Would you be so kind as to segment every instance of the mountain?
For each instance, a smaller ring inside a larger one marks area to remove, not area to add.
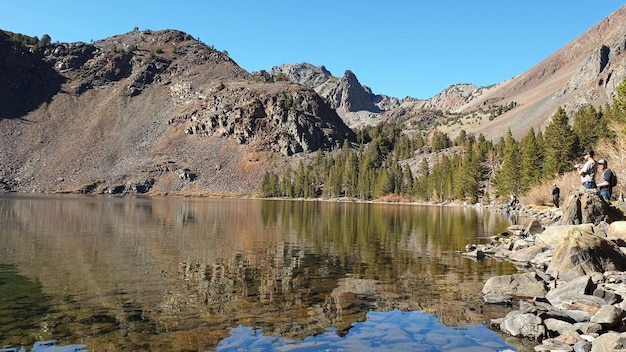
[[[421,100],[409,97],[402,99],[373,94],[368,87],[359,87],[355,76],[349,70],[340,78],[333,77],[325,68],[305,64],[283,65],[272,68],[270,74],[287,76],[290,80],[312,88],[330,102],[347,124],[353,128],[396,119],[405,120],[407,127],[413,126],[428,127],[436,126],[453,137],[462,129],[468,133],[481,134],[492,141],[504,136],[510,127],[514,137],[518,139],[524,136],[531,127],[537,130],[544,129],[559,106],[571,113],[588,104],[598,107],[612,101],[615,96],[615,87],[626,78],[626,26],[626,7],[623,7],[568,44],[527,71],[507,81],[488,87],[480,87],[470,84],[457,84],[449,87],[437,95],[427,100]],[[433,111],[441,111],[447,118],[439,118],[437,122],[432,120]],[[491,112],[499,108],[506,111],[494,117]]]
[[[12,40],[5,34],[0,36],[0,146],[0,189],[43,192],[66,191],[85,193],[123,193],[248,194],[256,192],[265,171],[283,167],[287,156],[342,146],[344,140],[355,141],[355,135],[321,97],[309,88],[286,82],[269,83],[257,80],[226,55],[179,31],[135,31],[92,43],[61,43],[40,47],[26,47]]]
[[[519,139],[531,128],[543,129],[559,106],[571,112],[586,104],[602,105],[613,100],[616,85],[626,78],[625,41],[626,8],[622,8],[529,70],[507,81],[488,87],[465,84],[452,85],[431,99],[399,98],[374,94],[371,88],[361,85],[353,72],[347,70],[342,77],[334,77],[328,70],[305,63],[276,66],[267,71],[248,73],[227,55],[177,30],[135,31],[90,43],[48,43],[37,45],[21,43],[9,32],[0,33],[0,190],[27,192],[63,192],[121,194],[244,195],[257,193],[263,176],[268,169],[279,173],[287,165],[296,166],[299,161],[312,157],[317,150],[330,150],[356,141],[355,128],[391,121],[403,124],[405,131],[425,134],[436,128],[453,136],[461,130],[495,140],[505,135],[508,128]]]
[[[544,128],[559,106],[571,113],[586,105],[602,106],[614,99],[616,86],[626,78],[626,26],[626,7],[622,7],[571,42],[527,71],[507,81],[486,89],[476,98],[469,101],[454,112],[468,114],[486,106],[495,105],[504,106],[513,102],[518,106],[491,120],[462,126],[469,132],[482,133],[488,138],[496,138],[503,135],[502,131],[510,127],[515,138],[521,138],[531,127],[537,129]]]

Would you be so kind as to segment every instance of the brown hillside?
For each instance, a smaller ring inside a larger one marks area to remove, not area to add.
[[[481,95],[459,108],[456,112],[467,113],[493,105],[503,106],[515,101],[519,106],[490,121],[483,119],[479,122],[465,121],[463,127],[466,131],[477,134],[481,133],[491,140],[505,135],[507,129],[511,128],[515,138],[522,138],[532,126],[535,130],[544,128],[559,106],[564,107],[569,113],[587,104],[601,106],[613,100],[616,85],[626,78],[626,25],[626,7],[623,7],[565,46],[526,72],[509,80],[483,91]],[[450,132],[459,131],[457,126],[450,128]]]
[[[283,156],[331,148],[354,136],[337,115],[314,91],[295,84],[258,82],[223,53],[212,49],[183,32],[168,30],[159,32],[136,31],[89,44],[82,43],[56,44],[43,49],[27,49],[0,36],[0,76],[6,84],[0,84],[1,93],[18,103],[2,105],[0,123],[0,189],[31,192],[70,191],[88,193],[126,193],[249,194],[257,192],[264,172],[268,169],[278,170],[283,164]]]
[[[462,130],[494,140],[504,136],[509,127],[518,140],[532,128],[543,129],[559,106],[571,112],[587,104],[602,105],[613,100],[616,85],[626,78],[626,10],[625,6],[525,73],[492,87],[479,87],[469,84],[451,86],[432,99],[397,98],[375,95],[349,71],[339,80],[324,69],[305,64],[280,66],[268,73],[249,74],[224,53],[213,49],[181,31],[135,31],[92,43],[56,43],[43,48],[26,47],[13,41],[0,30],[0,190],[30,192],[70,192],[120,194],[136,193],[221,194],[245,195],[258,193],[265,170],[280,172],[284,166],[319,149],[330,150],[356,137],[345,121],[356,127],[396,119],[404,122],[408,130],[421,131],[436,127],[453,137]],[[507,106],[515,102],[514,108],[490,120],[489,109]],[[273,79],[280,74],[295,83]]]

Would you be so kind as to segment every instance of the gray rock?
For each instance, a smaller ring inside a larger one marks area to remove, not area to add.
[[[482,301],[487,304],[493,304],[510,306],[512,303],[512,297],[508,295],[506,295],[495,293],[487,293],[489,294],[485,294],[482,298]]]
[[[567,332],[576,331],[576,329],[573,324],[566,322],[562,320],[552,318],[548,318],[543,320],[543,322],[546,327],[548,333],[550,336],[550,332],[556,332],[559,336]]]
[[[614,221],[608,226],[607,233],[607,238],[613,240],[619,240],[626,241],[626,221]]]
[[[563,204],[563,216],[560,222],[561,225],[593,224],[597,225],[604,221],[611,222],[623,219],[623,215],[619,209],[612,207],[607,201],[602,198],[596,190],[583,190],[576,192],[570,192]]]
[[[495,293],[520,297],[544,297],[547,291],[545,284],[534,272],[530,272],[530,273],[507,275],[492,277],[487,280],[482,290],[483,294]]]
[[[581,225],[559,225],[547,227],[543,232],[536,235],[535,238],[535,244],[541,246],[545,248],[554,248],[564,240],[568,235],[573,234],[577,234],[586,233],[595,234],[595,227],[591,224],[585,224]]]
[[[535,235],[540,233],[544,231],[544,228],[538,220],[534,219],[528,224],[524,232],[527,235]]]
[[[530,263],[538,254],[543,252],[542,248],[538,246],[531,246],[524,248],[520,249],[513,253],[509,256],[509,260],[520,263]]]
[[[557,246],[552,259],[546,271],[550,276],[566,280],[570,280],[583,275],[588,275],[595,272],[601,273],[612,270],[626,271],[626,256],[615,244],[604,238],[586,232],[577,234],[573,233],[568,234]]]
[[[592,346],[591,342],[585,340],[581,340],[574,344],[573,348],[574,352],[590,352],[592,348]]]
[[[519,303],[520,310],[522,313],[526,313],[543,314],[547,312],[554,312],[555,308],[548,302],[538,299],[536,299],[531,301],[527,300],[520,300]]]
[[[541,319],[533,314],[526,313],[522,313],[519,311],[514,311],[509,313],[506,317],[502,319],[500,326],[501,330],[506,333],[515,337],[526,337],[539,340],[546,335],[546,331],[545,327],[542,323]]]
[[[543,341],[542,340],[542,344],[535,347],[533,351],[540,352],[552,352],[556,351],[563,352],[567,352],[574,351],[573,347],[569,344],[553,339],[547,339]]]
[[[571,309],[566,309],[568,310],[564,310],[564,311],[569,317],[575,321],[580,323],[589,322],[590,319],[592,315],[590,312],[581,310]]]
[[[596,323],[600,324],[605,328],[611,328],[617,325],[622,323],[622,319],[626,316],[626,312],[621,309],[608,304],[601,307],[596,314],[593,315],[590,320],[591,323]]]
[[[590,276],[580,276],[569,281],[549,291],[545,296],[548,301],[553,305],[560,308],[560,301],[562,301],[558,298],[568,293],[573,294],[581,294],[583,295],[592,293],[596,287],[591,280]]]
[[[592,334],[598,333],[602,330],[602,326],[601,325],[597,323],[585,322],[581,322],[573,324],[574,328],[581,334],[587,335]]]
[[[592,343],[592,352],[602,352],[622,350],[626,347],[626,334],[622,333],[612,332],[608,332],[601,335],[594,339]]]
[[[594,290],[593,295],[600,298],[604,299],[607,304],[612,304],[616,303],[621,300],[621,296],[612,291],[607,290],[602,288],[598,288]]]
[[[586,312],[592,315],[596,313],[602,306],[606,304],[602,298],[597,297],[590,295],[586,295],[577,293],[573,293],[568,292],[558,297],[558,301],[554,299],[550,301],[554,306],[561,309],[570,310],[581,310]]]

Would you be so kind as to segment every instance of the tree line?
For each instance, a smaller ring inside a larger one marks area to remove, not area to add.
[[[43,47],[47,46],[51,44],[51,38],[48,34],[44,34],[40,40],[37,36],[29,36],[22,34],[2,30],[3,33],[7,35],[10,40],[19,44],[26,47],[29,46],[39,47]]]
[[[617,95],[612,105],[596,108],[590,105],[575,112],[571,118],[562,107],[558,109],[543,132],[532,129],[519,141],[514,139],[510,130],[495,143],[486,139],[483,135],[474,136],[461,131],[453,141],[447,134],[436,130],[426,136],[419,134],[412,136],[403,133],[401,127],[393,123],[386,123],[371,127],[367,127],[357,131],[357,143],[353,144],[346,140],[340,150],[329,152],[319,151],[310,162],[300,161],[296,167],[287,166],[280,175],[274,172],[265,172],[261,187],[261,196],[294,198],[343,197],[370,200],[392,194],[422,201],[446,201],[457,200],[489,203],[491,195],[507,196],[513,193],[523,194],[543,181],[572,170],[572,161],[578,158],[586,148],[593,148],[601,139],[614,140],[620,133],[609,127],[611,123],[626,125],[626,81],[617,87]]]

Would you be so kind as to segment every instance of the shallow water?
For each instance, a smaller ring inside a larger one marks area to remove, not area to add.
[[[482,305],[480,301],[482,285],[488,277],[517,272],[511,264],[491,260],[475,261],[459,256],[466,244],[486,242],[486,237],[504,230],[509,223],[500,215],[478,209],[412,205],[303,201],[254,200],[242,199],[132,198],[79,196],[0,195],[0,346],[31,346],[36,341],[56,339],[59,344],[86,344],[89,351],[203,351],[270,350],[291,351],[416,350],[423,351],[458,350],[497,351],[516,348],[482,323],[490,318],[503,317],[511,308]]]

